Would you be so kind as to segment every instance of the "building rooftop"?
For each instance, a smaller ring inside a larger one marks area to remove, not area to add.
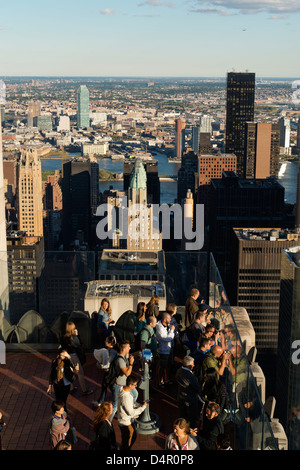
[[[102,280],[104,281],[92,281],[88,283],[87,288],[86,294],[86,298],[95,297],[100,297],[107,296],[111,297],[118,296],[130,296],[147,297],[151,298],[154,294],[159,296],[161,298],[165,297],[165,288],[164,284],[160,282],[150,281],[133,281],[135,280],[127,281],[119,281],[115,282]]]
[[[103,250],[101,257],[100,267],[100,271],[105,270],[118,270],[137,269],[135,270],[148,269],[155,270],[160,269],[164,269],[165,265],[163,251],[143,251],[121,250]]]
[[[280,228],[234,228],[234,232],[239,239],[246,240],[253,240],[278,241],[282,241],[293,240],[297,241],[299,238],[299,234],[292,230]]]
[[[284,191],[283,186],[275,179],[271,177],[264,179],[245,179],[239,178],[235,172],[231,171],[223,171],[222,179],[212,179],[212,185],[218,189],[225,188],[229,186],[233,186],[238,187],[243,189],[250,188],[256,189],[259,188],[280,188]]]

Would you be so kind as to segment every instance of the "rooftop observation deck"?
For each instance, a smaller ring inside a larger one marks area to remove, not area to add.
[[[30,312],[20,319],[17,325],[10,325],[0,311],[0,330],[6,346],[6,363],[0,364],[0,410],[7,425],[1,433],[3,450],[49,450],[49,422],[51,415],[51,406],[54,396],[48,396],[47,391],[51,361],[56,355],[58,342],[53,340],[59,331],[60,326],[60,318],[50,325],[36,312]],[[262,371],[255,361],[255,333],[244,308],[231,307],[228,303],[226,307],[230,312],[235,330],[236,341],[241,347],[248,365],[246,383],[254,388],[259,407],[259,419],[247,445],[247,450],[266,449],[287,449],[286,435],[274,417],[273,401],[270,407],[265,392],[265,379]],[[95,413],[91,402],[99,398],[102,371],[97,368],[93,353],[94,343],[89,331],[93,328],[92,315],[87,312],[78,313],[75,322],[87,347],[87,361],[84,366],[85,378],[88,388],[93,390],[93,395],[81,396],[80,387],[68,399],[68,409],[78,435],[78,441],[73,447],[77,450],[88,450],[90,441],[94,438],[92,423]],[[217,269],[212,258],[208,268],[207,259],[195,257],[195,260],[181,258],[177,256],[166,261],[168,277],[175,275],[171,284],[167,278],[165,290],[175,298],[177,285],[180,292],[188,292],[188,288],[182,286],[182,282],[187,279],[187,272],[195,279],[200,279],[207,273],[207,302],[214,309],[226,295]],[[132,450],[146,450],[155,452],[164,450],[166,436],[172,432],[174,419],[178,418],[177,387],[175,383],[162,390],[150,382],[150,411],[158,416],[160,421],[159,431],[153,434],[139,434]],[[239,429],[234,420],[227,420],[226,429],[231,436],[233,449],[241,449]],[[173,378],[177,368],[181,366],[182,355],[174,357]],[[120,432],[116,417],[113,422],[118,442],[120,444]],[[134,365],[134,373],[141,378],[138,362]],[[138,402],[143,400],[141,389]],[[178,311],[183,313],[184,308],[179,306]],[[235,395],[236,409],[238,406],[238,399]],[[112,398],[108,393],[107,400]],[[113,280],[104,282],[110,284]],[[84,282],[87,293],[87,283]]]

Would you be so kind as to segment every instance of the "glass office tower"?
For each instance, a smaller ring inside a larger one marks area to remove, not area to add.
[[[226,116],[226,136],[225,145],[227,154],[235,154],[237,157],[237,175],[244,178],[244,163],[246,122],[254,122],[254,116],[255,84],[255,73],[240,73],[230,72],[227,76]]]
[[[84,85],[81,85],[78,90],[77,93],[77,124],[78,128],[85,128],[89,127],[90,123],[89,116],[89,92],[88,88]]]

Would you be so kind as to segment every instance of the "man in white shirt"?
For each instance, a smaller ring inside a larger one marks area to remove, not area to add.
[[[134,443],[136,439],[136,432],[134,424],[134,420],[139,417],[148,405],[148,401],[141,404],[135,403],[132,392],[137,388],[138,380],[135,376],[131,375],[126,378],[126,385],[120,388],[118,395],[118,410],[117,412],[118,422],[121,432],[121,443],[120,450],[130,450]]]
[[[159,382],[159,387],[164,388],[166,384],[173,384],[169,379],[170,371],[173,355],[172,351],[173,347],[175,332],[175,326],[170,324],[171,322],[171,315],[165,311],[162,315],[162,319],[157,323],[156,328],[156,335],[158,346],[159,364],[158,362],[159,370],[158,376]]]

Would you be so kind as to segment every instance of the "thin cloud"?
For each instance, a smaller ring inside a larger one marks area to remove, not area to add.
[[[159,0],[145,0],[145,1],[137,5],[140,6],[151,6],[160,7],[162,6],[170,8],[175,8],[175,4],[171,1]]]
[[[232,14],[226,10],[221,10],[214,8],[192,8],[188,10],[191,13],[211,14],[217,14],[223,16],[228,16]]]
[[[290,13],[295,13],[300,12],[300,4],[299,0],[289,0],[288,2],[285,0],[210,0],[196,0],[196,5],[203,5],[205,9],[208,8],[216,9],[220,8],[224,8],[237,11],[243,14],[255,14],[264,12],[276,15],[282,15]]]
[[[136,17],[140,17],[151,18],[156,18],[161,16],[158,14],[136,14],[132,16]]]
[[[107,8],[102,10],[99,12],[103,15],[112,15],[117,13],[117,11],[116,10],[112,10],[109,8]]]
[[[287,19],[287,15],[281,16],[283,15],[277,15],[271,14],[273,15],[270,15],[269,19],[272,20],[285,20]]]

